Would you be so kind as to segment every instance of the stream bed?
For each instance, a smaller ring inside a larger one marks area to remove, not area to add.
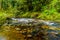
[[[41,40],[60,40],[60,23],[52,21],[48,21],[36,19],[24,18],[12,18],[8,20],[7,19],[6,23],[4,23],[2,27],[0,28],[2,28],[0,32],[0,35],[4,35],[2,36],[0,36],[0,40],[38,40],[36,39]],[[6,38],[3,38],[4,37]]]

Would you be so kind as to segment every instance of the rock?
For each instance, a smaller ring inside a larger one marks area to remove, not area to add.
[[[17,31],[22,29],[19,28],[15,28]]]
[[[14,38],[17,38],[17,39],[20,38],[23,35],[24,37],[34,37],[38,35],[39,36],[38,38],[41,37],[41,39],[46,36],[49,36],[51,37],[54,36],[52,35],[53,33],[51,33],[51,29],[54,33],[57,33],[53,31],[57,31],[54,29],[60,27],[60,24],[56,22],[53,22],[53,21],[45,21],[45,20],[39,20],[39,19],[31,19],[31,18],[11,18],[10,20],[7,19],[8,20],[8,23],[6,22],[6,24],[4,26],[7,26],[8,25],[8,27],[6,28],[5,27],[2,27],[5,28],[4,30],[6,32],[5,30],[6,29],[6,30],[9,30],[10,29],[10,32],[9,32],[10,34],[9,35],[11,35],[11,38],[15,37]],[[52,30],[53,28],[54,30]],[[50,33],[49,35],[48,33]],[[48,35],[46,35],[47,33]],[[24,39],[23,37],[22,39]],[[50,28],[50,31],[49,31]],[[8,34],[8,31],[7,34]],[[10,28],[9,27],[10,26]],[[15,31],[13,32],[13,31]],[[47,31],[45,32],[45,31]],[[15,35],[17,35],[15,36]],[[10,33],[11,32],[11,33]],[[12,34],[12,35],[11,34]],[[20,35],[21,34],[21,35]],[[55,35],[55,34],[54,34]],[[51,36],[52,35],[52,36]],[[16,36],[17,36],[17,37]],[[19,36],[19,37],[18,37]],[[54,38],[55,38],[55,37]]]
[[[28,34],[27,37],[32,37],[32,35],[30,34]]]

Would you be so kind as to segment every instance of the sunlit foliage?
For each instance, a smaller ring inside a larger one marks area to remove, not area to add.
[[[37,18],[45,20],[59,20],[60,18],[60,10],[59,12],[60,8],[60,1],[58,0],[0,0],[0,20],[2,20],[2,22],[5,18],[5,21],[7,17],[11,18],[12,17],[25,18]]]

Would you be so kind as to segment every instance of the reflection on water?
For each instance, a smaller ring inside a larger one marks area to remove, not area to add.
[[[56,39],[60,38],[59,34],[58,34],[60,31],[60,30],[56,30],[55,28],[59,28],[60,27],[60,23],[55,22],[51,21],[47,21],[35,19],[23,18],[12,18],[10,21],[9,19],[7,25],[4,24],[3,28],[2,26],[2,33],[6,36],[7,36],[8,39],[9,36],[9,39],[8,40],[35,40],[39,39],[40,40],[46,40],[42,38],[46,37],[45,38],[48,36],[45,34],[48,34],[49,39],[47,40],[58,40]],[[6,38],[6,37],[3,36],[0,36],[0,40],[7,40]],[[46,30],[41,28],[43,27],[46,27],[47,25],[48,30],[44,31]],[[50,30],[49,28],[50,26]],[[11,25],[10,26],[10,24],[11,24]],[[15,26],[14,27],[14,25],[15,25]],[[27,25],[28,25],[28,26],[27,27]],[[2,34],[1,33],[1,35],[2,35]],[[53,37],[53,38],[52,39],[52,37]]]

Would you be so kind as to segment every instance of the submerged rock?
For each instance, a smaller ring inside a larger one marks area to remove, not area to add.
[[[28,28],[34,28],[35,30],[39,30],[39,27],[50,29],[55,31],[56,29],[60,28],[60,23],[52,21],[48,21],[36,19],[28,18],[12,18],[8,20],[7,18],[8,22],[7,21],[6,25],[15,26],[23,26],[21,27]],[[46,25],[48,26],[43,26]],[[24,27],[24,26],[25,26],[26,27]]]
[[[56,33],[53,35],[58,34],[57,32],[57,30],[55,30],[55,29],[60,27],[60,23],[54,22],[54,21],[45,21],[45,20],[39,20],[39,19],[31,19],[31,18],[11,18],[11,19],[9,19],[9,20],[7,19],[6,23],[3,25],[3,31],[9,33],[8,35],[11,35],[10,37],[12,38],[13,37],[13,40],[16,38],[16,40],[21,40],[17,38],[20,38],[20,36],[22,37],[23,34],[23,38],[22,38],[24,40],[24,38],[29,38],[29,37],[32,38],[34,40],[34,37],[41,38],[41,40],[43,39],[43,40],[45,40],[46,36],[51,36],[52,34],[50,34],[51,32]],[[9,30],[9,31],[6,31],[6,30]],[[39,37],[37,37],[38,35]],[[6,26],[4,27],[4,26]],[[48,29],[46,30],[46,29]],[[49,29],[51,29],[49,30]],[[10,33],[10,32],[12,32]],[[13,33],[15,33],[13,34]],[[20,35],[20,34],[22,34]],[[8,28],[9,27],[9,28]],[[58,31],[59,32],[59,31]],[[48,35],[47,35],[48,34]],[[51,38],[51,37],[50,37]],[[55,38],[55,37],[54,37]],[[27,40],[27,39],[26,40]]]

